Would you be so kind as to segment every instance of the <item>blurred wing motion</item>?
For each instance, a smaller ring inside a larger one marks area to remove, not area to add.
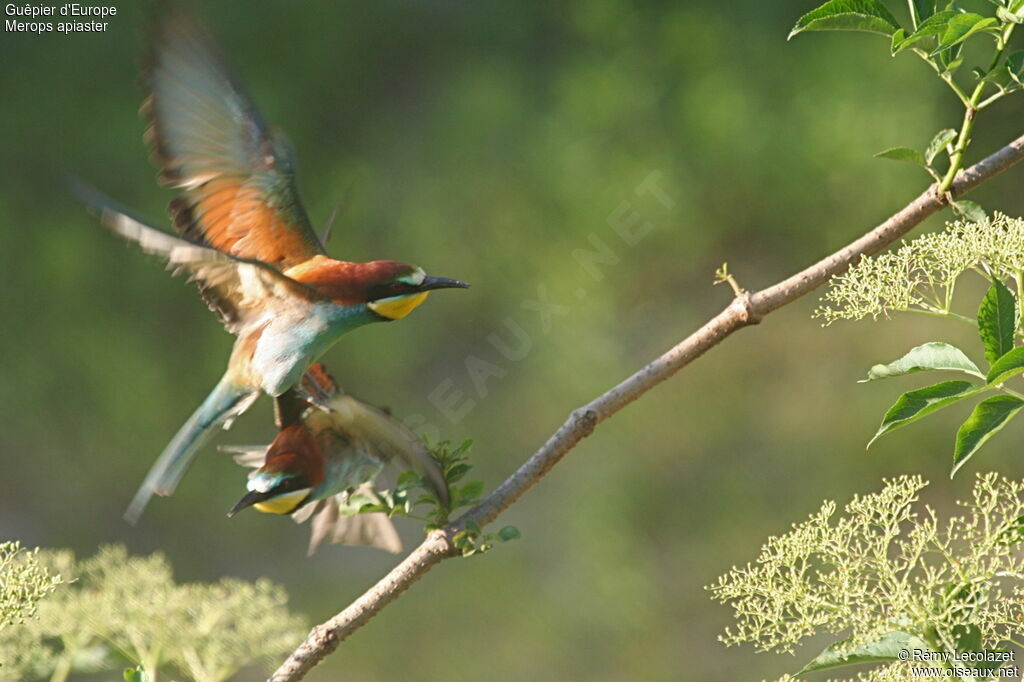
[[[157,15],[146,79],[150,94],[142,109],[150,124],[146,133],[163,183],[184,190],[169,206],[176,226],[191,242],[203,243],[235,257],[263,262],[283,270],[325,252],[300,202],[295,184],[294,168],[287,142],[271,133],[207,33],[194,18],[181,10],[169,9]]]
[[[275,301],[283,303],[295,297],[311,300],[317,297],[311,288],[284,275],[277,270],[262,263],[232,257],[210,248],[191,243],[162,231],[133,216],[98,191],[80,182],[72,181],[72,188],[77,197],[97,215],[104,226],[129,241],[136,243],[144,252],[162,257],[174,273],[187,272],[190,280],[197,284],[205,301],[218,316],[229,332],[237,334],[250,322],[266,313]]]
[[[79,182],[72,182],[72,188],[78,197],[98,215],[103,225],[120,236],[139,245],[143,251],[162,257],[176,274],[185,271],[198,286],[209,307],[216,313],[229,331],[240,336],[258,335],[267,317],[297,298],[312,299],[316,296],[308,287],[287,277],[271,266],[231,257],[213,249],[191,243],[161,231],[134,217],[97,191]],[[175,489],[200,448],[214,435],[218,427],[228,428],[233,419],[247,410],[259,395],[258,391],[230,376],[230,371],[179,430],[154,464],[129,506],[125,518],[132,523],[136,522],[153,494],[170,495]]]
[[[311,519],[310,555],[323,542],[372,546],[394,553],[401,551],[401,542],[388,516],[379,512],[351,515],[344,514],[349,496],[355,491],[377,500],[373,482],[380,470],[386,463],[393,463],[401,470],[411,468],[426,480],[442,503],[447,505],[449,496],[446,482],[427,449],[405,426],[381,410],[340,392],[321,364],[313,365],[302,381],[302,390],[326,408],[310,407],[303,416],[303,425],[312,435],[325,461],[326,479],[317,489],[323,497],[315,498],[291,514],[300,523]],[[222,447],[237,454],[234,459],[243,466],[259,469],[269,461],[266,457],[268,446]]]
[[[301,381],[301,392],[311,396],[310,402],[323,408],[310,410],[305,417],[306,426],[316,435],[329,431],[341,433],[351,445],[386,464],[393,462],[401,469],[411,469],[424,479],[444,505],[449,505],[449,493],[446,481],[430,453],[419,438],[396,419],[384,411],[342,392],[321,364],[314,364]]]
[[[299,523],[312,518],[309,552],[311,556],[318,546],[325,541],[333,544],[370,546],[395,554],[401,552],[403,547],[394,525],[385,513],[375,512],[346,516],[339,513],[339,501],[333,498],[308,505],[292,516]],[[364,483],[357,491],[377,500],[372,484]]]
[[[424,478],[443,504],[448,505],[448,489],[442,474],[427,449],[417,437],[397,420],[381,410],[346,394],[340,394],[327,402],[331,412],[314,409],[306,416],[305,422],[312,432],[318,436],[326,431],[343,435],[351,446],[386,464],[392,463],[400,470],[411,469]]]

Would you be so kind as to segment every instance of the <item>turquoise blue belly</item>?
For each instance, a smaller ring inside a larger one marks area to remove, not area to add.
[[[352,330],[380,319],[364,305],[344,307],[328,303],[318,303],[304,310],[302,314],[284,314],[271,319],[259,340],[253,356],[253,367],[261,378],[262,390],[273,396],[278,396],[296,384],[309,366],[338,341],[340,337]]]

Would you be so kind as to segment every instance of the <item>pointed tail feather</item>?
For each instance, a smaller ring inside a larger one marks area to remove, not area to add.
[[[175,489],[200,448],[213,436],[219,426],[224,425],[247,409],[258,396],[258,392],[246,387],[234,385],[226,379],[222,379],[206,399],[179,430],[151,468],[142,485],[131,502],[124,516],[129,523],[135,524],[153,495],[170,495]]]

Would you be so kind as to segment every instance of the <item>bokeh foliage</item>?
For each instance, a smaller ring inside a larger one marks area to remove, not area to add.
[[[896,144],[925,149],[936,130],[958,125],[961,104],[916,59],[891,59],[881,36],[784,38],[808,2],[454,2],[298,3],[230,0],[203,9],[268,119],[284,127],[298,150],[300,187],[314,221],[322,225],[338,198],[349,196],[329,250],[349,259],[395,257],[474,283],[464,297],[435,298],[406,321],[362,330],[338,345],[325,360],[344,387],[452,440],[473,435],[476,472],[491,486],[502,480],[574,408],[686,334],[725,304],[728,291],[709,286],[715,267],[725,260],[744,286],[757,289],[847,242],[918,194],[928,178],[913,168],[870,158]],[[882,389],[894,398],[909,387],[857,388],[865,358],[894,357],[935,328],[929,319],[818,327],[808,299],[739,335],[602,428],[506,517],[526,537],[472,562],[454,562],[433,573],[309,678],[401,676],[409,682],[442,679],[457,655],[465,678],[594,680],[771,679],[794,667],[790,660],[722,649],[715,637],[730,618],[701,588],[822,501],[877,487],[880,476],[921,472],[938,504],[966,492],[970,476],[947,482],[949,424],[922,422],[863,453],[864,435],[876,426]],[[266,576],[287,587],[298,610],[319,621],[362,591],[394,561],[369,550],[332,548],[306,560],[305,533],[286,520],[258,515],[223,516],[244,488],[244,474],[224,455],[205,453],[174,497],[154,503],[137,529],[119,518],[147,466],[220,373],[231,342],[191,290],[101,231],[63,191],[56,170],[70,169],[147,214],[160,217],[169,194],[157,188],[142,145],[136,58],[142,43],[142,9],[123,1],[109,33],[74,37],[3,35],[0,122],[11,134],[0,167],[0,247],[4,263],[0,452],[7,456],[0,537],[91,554],[102,542],[125,542],[135,554],[163,550],[182,581]],[[1019,134],[1024,107],[1010,99],[987,108],[974,133],[974,159]],[[1018,170],[973,194],[972,199],[1011,215],[1024,214]],[[985,465],[1020,477],[1017,424],[990,444]],[[631,248],[608,225],[624,201],[653,227]],[[228,442],[267,442],[270,414],[265,403],[237,425]],[[619,259],[594,277],[572,254],[593,249],[601,239]],[[654,170],[675,204],[671,210],[634,190]],[[560,309],[538,314],[539,286]],[[977,337],[967,328],[942,337],[955,344]],[[486,632],[487,656],[463,656],[479,646]],[[498,351],[492,333],[519,353]],[[403,527],[408,545],[419,529]]]
[[[142,557],[130,557],[123,546],[107,546],[88,559],[79,560],[69,551],[34,552],[25,558],[50,575],[59,576],[61,584],[38,601],[37,609],[20,623],[0,631],[0,680],[15,682],[32,679],[62,682],[72,676],[105,673],[106,679],[121,678],[127,665],[145,676],[141,679],[155,680],[162,674],[195,682],[225,682],[242,669],[270,665],[296,646],[305,632],[302,620],[288,612],[286,591],[264,578],[251,582],[227,577],[214,583],[176,584],[165,558],[159,554]]]

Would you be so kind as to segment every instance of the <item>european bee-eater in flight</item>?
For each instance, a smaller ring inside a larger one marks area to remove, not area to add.
[[[386,464],[393,463],[404,469],[412,469],[428,484],[441,504],[447,506],[449,498],[447,484],[438,466],[421,442],[404,426],[385,412],[341,392],[322,366],[318,364],[311,367],[304,378],[300,391],[288,394],[299,406],[292,417],[284,416],[278,435],[270,446],[222,448],[242,453],[236,456],[238,463],[258,469],[249,476],[248,492],[230,511],[230,516],[250,506],[264,512],[291,515],[299,522],[312,518],[310,553],[325,539],[335,543],[371,545],[391,552],[401,551],[401,543],[390,519],[383,512],[347,516],[339,513],[351,494],[358,492],[372,499],[377,499],[373,483]],[[297,393],[304,394],[310,402],[300,401]]]
[[[125,514],[128,521],[136,521],[153,494],[171,495],[198,450],[216,431],[248,408],[261,392],[277,398],[293,387],[313,363],[344,334],[370,322],[399,320],[423,303],[432,289],[468,287],[458,280],[429,276],[419,267],[385,259],[363,263],[339,261],[327,256],[298,198],[288,146],[270,131],[206,33],[191,16],[172,10],[157,16],[145,82],[150,94],[142,110],[150,121],[146,135],[160,169],[160,181],[182,191],[169,205],[174,224],[183,238],[174,237],[135,219],[93,191],[81,192],[110,229],[167,260],[170,269],[188,272],[212,310],[237,338],[225,374],[204,402],[183,425],[154,464]]]

